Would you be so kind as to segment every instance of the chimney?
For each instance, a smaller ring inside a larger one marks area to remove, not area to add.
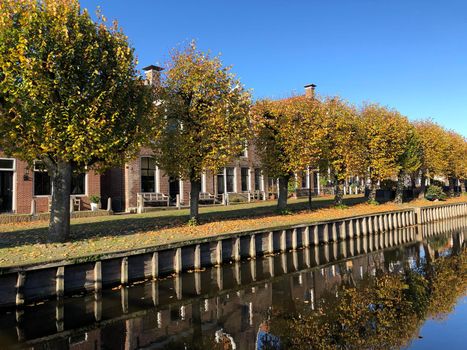
[[[146,84],[154,86],[159,84],[160,82],[160,72],[164,69],[161,67],[153,65],[150,65],[142,69],[145,71],[146,80]]]
[[[312,100],[315,96],[315,91],[316,85],[314,84],[309,84],[304,86],[305,92],[305,96],[308,98],[312,98]]]

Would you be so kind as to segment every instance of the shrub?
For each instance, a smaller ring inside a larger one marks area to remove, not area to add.
[[[434,185],[432,185],[428,187],[428,188],[425,195],[426,199],[433,201],[438,200],[445,200],[447,196],[446,195],[443,190],[442,187]]]
[[[368,202],[367,203],[371,205],[379,205],[379,202],[375,200],[368,200]]]

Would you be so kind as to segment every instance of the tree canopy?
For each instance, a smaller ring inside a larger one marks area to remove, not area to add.
[[[219,57],[212,57],[207,53],[198,51],[193,41],[189,46],[181,50],[174,50],[167,65],[165,76],[157,90],[159,99],[155,122],[154,136],[151,144],[154,149],[157,163],[170,175],[190,180],[192,188],[191,217],[196,220],[198,216],[198,202],[201,174],[206,170],[217,172],[219,168],[225,166],[244,149],[249,138],[248,118],[250,103],[250,94],[231,71],[231,67],[224,67]]]
[[[135,154],[144,140],[144,131],[150,121],[151,97],[137,71],[133,49],[129,46],[127,38],[115,23],[108,27],[102,15],[95,23],[86,11],[81,10],[78,0],[5,0],[0,3],[0,119],[1,147],[9,154],[31,163],[38,159],[43,162],[52,178],[53,190],[50,227],[51,235],[58,239],[65,239],[69,231],[69,184],[72,171],[82,171],[91,167],[102,168],[122,162]]]

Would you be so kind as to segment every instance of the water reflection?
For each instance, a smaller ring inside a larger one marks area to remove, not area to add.
[[[415,336],[424,319],[450,312],[458,297],[465,292],[466,261],[464,235],[467,219],[463,218],[364,237],[360,237],[350,241],[291,252],[205,270],[201,272],[183,274],[178,277],[136,284],[129,287],[105,291],[101,294],[75,297],[59,301],[52,301],[0,314],[0,348],[65,349],[280,349],[338,348],[371,349],[400,347],[405,345]]]

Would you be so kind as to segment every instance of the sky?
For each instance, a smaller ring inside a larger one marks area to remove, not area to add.
[[[233,66],[232,70],[246,87],[252,90],[253,98],[279,98],[302,93],[304,85],[314,83],[320,96],[339,96],[359,106],[364,102],[376,102],[396,109],[411,119],[431,118],[442,125],[467,136],[467,0],[316,0],[300,1],[256,0],[171,0],[81,0],[81,5],[93,13],[98,5],[109,20],[117,19],[135,50],[141,68],[150,64],[164,65],[172,48],[185,45],[194,39],[199,49],[220,55],[224,64]]]

